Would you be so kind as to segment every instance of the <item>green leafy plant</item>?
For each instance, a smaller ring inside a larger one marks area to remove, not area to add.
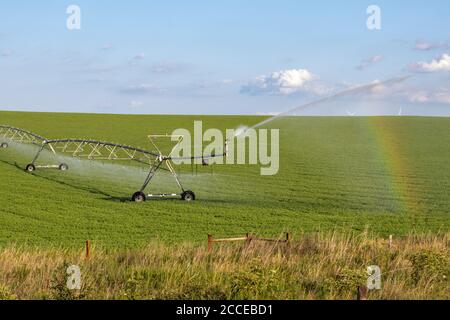
[[[17,298],[8,287],[2,284],[0,284],[0,300],[16,300]]]
[[[412,264],[413,268],[413,272],[412,277],[417,284],[421,279],[426,278],[432,281],[443,281],[448,280],[449,274],[450,273],[449,262],[445,254],[440,252],[435,252],[429,250],[421,252],[411,255],[410,260]]]
[[[275,298],[278,291],[280,282],[279,279],[279,270],[275,269],[270,269],[262,267],[258,262],[253,262],[248,269],[242,271],[233,276],[231,282],[231,299],[254,299],[259,297],[264,298],[270,297]]]
[[[56,300],[83,300],[88,298],[89,287],[86,280],[82,281],[81,289],[70,289],[67,284],[68,277],[67,270],[71,264],[65,262],[55,270],[50,286],[50,298]]]
[[[327,279],[326,283],[329,288],[331,292],[335,292],[339,294],[345,294],[352,293],[360,286],[365,285],[367,279],[367,275],[365,271],[366,270],[358,269],[343,268],[332,278]]]

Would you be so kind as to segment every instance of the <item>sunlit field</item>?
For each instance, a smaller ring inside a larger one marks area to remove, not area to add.
[[[145,246],[151,241],[158,240],[168,243],[190,242],[203,243],[208,233],[220,236],[234,236],[250,233],[272,237],[290,231],[294,236],[322,231],[367,232],[375,236],[402,236],[414,232],[448,232],[450,224],[450,169],[450,120],[445,118],[383,117],[366,118],[290,117],[271,122],[267,128],[280,129],[280,170],[276,176],[260,176],[260,166],[241,165],[187,166],[177,167],[184,185],[196,193],[198,199],[190,204],[179,200],[151,200],[144,203],[131,203],[131,195],[141,187],[148,170],[147,166],[107,163],[67,159],[70,171],[40,170],[30,175],[23,170],[38,150],[34,147],[11,143],[9,148],[0,150],[0,186],[1,216],[0,243],[44,247],[80,247],[87,239],[107,248],[128,248]],[[19,127],[49,138],[89,138],[126,144],[151,150],[148,134],[170,133],[177,128],[193,129],[193,120],[202,120],[204,128],[234,129],[242,125],[250,126],[266,119],[262,117],[224,116],[145,116],[0,112],[0,123]],[[177,187],[169,173],[162,173],[149,185],[148,192],[177,192]]]

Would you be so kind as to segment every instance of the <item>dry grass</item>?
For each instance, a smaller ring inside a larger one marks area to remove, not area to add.
[[[253,243],[249,245],[217,245],[211,253],[203,246],[188,244],[170,246],[154,243],[143,249],[115,252],[93,246],[91,260],[86,261],[83,250],[34,249],[9,246],[0,250],[0,299],[354,299],[357,287],[367,282],[367,266],[378,265],[382,271],[382,290],[369,292],[369,299],[446,299],[450,298],[449,275],[449,234],[435,235],[413,235],[400,239],[395,239],[391,248],[388,240],[370,238],[365,233],[358,235],[345,235],[336,233],[303,236],[289,245]],[[81,268],[83,289],[72,291],[67,289],[65,284],[67,280],[66,270],[69,265],[77,265]]]

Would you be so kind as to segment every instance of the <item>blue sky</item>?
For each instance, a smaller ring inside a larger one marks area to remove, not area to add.
[[[386,88],[382,83],[362,100],[347,101],[344,108],[342,104],[328,105],[309,112],[313,114],[356,115],[401,113],[415,115],[450,115],[450,3],[444,0],[414,1],[316,1],[308,3],[301,1],[141,1],[28,1],[18,0],[0,4],[0,109],[9,110],[123,113],[220,114],[275,114],[340,91],[402,75],[411,75],[412,79],[394,88]],[[381,30],[369,30],[366,25],[368,6],[374,4],[381,8]],[[73,4],[81,8],[81,30],[67,30],[67,7]]]

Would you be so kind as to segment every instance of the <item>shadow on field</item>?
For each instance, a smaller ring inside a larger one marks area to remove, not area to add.
[[[16,162],[13,163],[8,161],[2,160],[0,160],[0,164],[1,163],[14,167],[19,170],[24,171],[25,169],[23,168]]]
[[[102,200],[106,201],[123,203],[130,202],[131,204],[131,195],[126,197],[122,196],[121,197],[112,195],[112,194],[105,192],[94,187],[82,186],[55,178],[42,175],[37,172],[31,173],[26,173],[24,167],[20,166],[17,162],[11,162],[3,160],[0,160],[0,163],[2,163],[10,166],[21,171],[25,174],[37,177],[41,179],[55,183],[60,185],[66,187],[90,193],[96,195],[102,196]],[[199,199],[199,201],[205,204],[230,204],[231,202],[225,199]],[[178,198],[159,198],[157,199],[151,199],[147,200],[152,202],[159,201],[182,201]],[[254,202],[244,200],[240,200],[234,199],[231,203],[250,204]]]
[[[26,173],[24,168],[23,168],[16,162],[13,163],[5,160],[0,160],[0,164],[1,163],[11,166],[27,174],[40,178],[44,180],[56,183],[63,186],[72,188],[78,190],[89,192],[89,193],[104,196],[104,200],[114,201],[119,202],[126,202],[130,200],[129,197],[117,197],[93,187],[83,187],[79,185],[72,184],[61,180],[49,177],[44,176],[37,173]]]
[[[106,200],[112,200],[120,202],[124,202],[130,199],[126,198],[120,197],[116,197],[110,194],[93,187],[85,187],[66,182],[61,180],[44,176],[37,174],[34,173],[33,175],[42,179],[56,183],[63,186],[72,188],[78,190],[85,191],[92,194],[104,196]]]

